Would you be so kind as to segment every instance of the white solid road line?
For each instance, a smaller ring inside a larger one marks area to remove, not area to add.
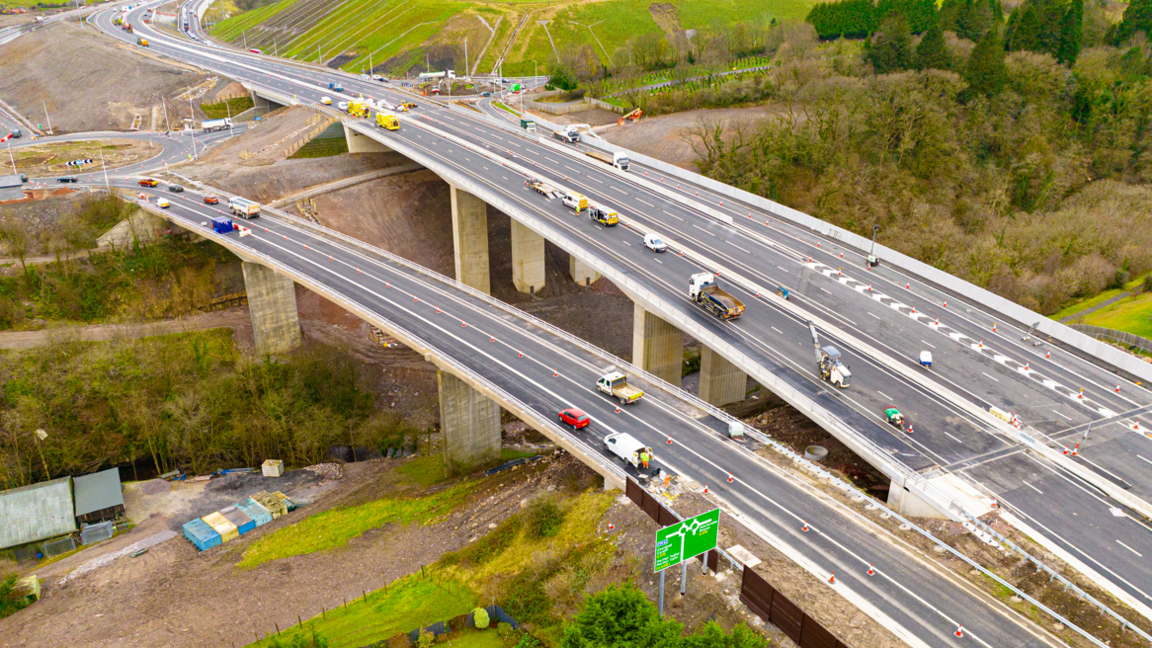
[[[1040,494],[1043,495],[1043,491],[1042,491],[1028,482],[1026,481],[1021,480],[1021,483],[1035,491]]]
[[[873,313],[869,312],[867,314],[879,320],[883,319]]]
[[[935,346],[921,339],[921,342],[930,348],[936,348]]]
[[[1139,557],[1143,558],[1143,555],[1139,552],[1117,539],[1116,542],[1123,547]]]
[[[877,390],[877,393],[881,396],[890,401],[893,400],[891,397],[884,393]]]
[[[1000,382],[1000,380],[992,376],[985,372],[981,372],[982,374],[991,379],[997,382]]]

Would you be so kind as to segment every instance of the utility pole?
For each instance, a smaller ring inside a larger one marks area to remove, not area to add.
[[[42,100],[42,105],[45,112],[49,135],[54,135],[49,114],[47,110],[45,100]]]
[[[322,65],[323,63],[323,59],[319,43],[317,43],[318,61],[318,63]]]
[[[169,119],[166,107],[166,99],[162,94],[162,103],[164,111],[165,116],[166,130],[166,136],[170,135],[170,131],[171,132]]]
[[[469,66],[468,47],[468,41],[466,37],[464,39],[464,50],[466,62],[465,71],[465,76],[468,77],[470,76],[471,70]]]
[[[110,191],[110,185],[105,162],[105,161],[101,147],[100,151],[101,163],[103,171],[105,181],[106,185],[106,189]]]
[[[229,100],[227,98],[225,102],[227,114],[227,122],[229,127],[230,137],[234,135],[232,123],[230,115],[230,107]]]
[[[430,73],[430,68],[429,57],[426,51],[426,73]]]
[[[879,225],[873,225],[873,233],[870,251],[868,256],[872,257],[874,256],[876,235],[879,229]]]
[[[190,132],[192,140],[193,150],[193,158],[195,159],[199,157],[196,150],[195,129],[195,122],[194,109],[191,91],[190,87],[188,90],[190,109]]]
[[[246,37],[246,31],[245,29],[242,33],[243,37],[244,49],[247,50],[249,49],[247,44]]]
[[[12,152],[11,147],[11,143],[12,142],[8,141],[8,151],[10,155],[10,159],[12,166],[14,175],[17,174],[17,169]]]
[[[374,67],[372,61],[372,54],[370,51],[369,58],[369,73],[371,76],[374,72]]]
[[[50,476],[45,458],[43,452],[41,442],[47,438],[48,434],[42,429],[38,429],[34,432],[37,442],[37,447],[42,460],[45,472],[45,480],[49,479]]]

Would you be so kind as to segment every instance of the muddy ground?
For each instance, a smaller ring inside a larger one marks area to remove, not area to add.
[[[187,98],[182,103],[176,99],[189,87],[220,84],[218,78],[186,66],[176,65],[133,46],[116,43],[76,24],[57,23],[23,36],[0,49],[0,97],[34,123],[51,123],[56,133],[102,130],[129,130],[137,116],[141,117],[140,129],[156,130],[164,128],[163,97],[167,99],[168,117],[175,129],[181,118],[188,116]],[[46,104],[49,117],[44,116]]]
[[[777,108],[761,106],[749,108],[699,110],[654,117],[643,117],[638,122],[598,129],[597,133],[610,142],[648,156],[694,171],[694,162],[698,157],[693,148],[689,133],[703,124],[719,124],[730,125],[737,122],[752,124],[777,112]],[[568,117],[576,122],[584,113],[577,113]]]

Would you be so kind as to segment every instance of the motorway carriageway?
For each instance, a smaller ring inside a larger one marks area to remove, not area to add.
[[[567,406],[581,407],[594,421],[590,427],[574,433],[558,425],[552,432],[569,436],[606,463],[615,461],[602,449],[602,435],[626,431],[655,449],[658,463],[709,487],[710,494],[737,510],[752,529],[825,581],[834,571],[839,592],[877,618],[887,617],[910,633],[901,638],[916,646],[977,645],[992,647],[1035,647],[1055,644],[1014,612],[933,564],[931,558],[891,537],[863,515],[835,501],[724,437],[725,423],[640,380],[647,396],[639,403],[622,408],[595,390],[595,381],[611,364],[538,326],[526,318],[368,250],[318,234],[309,228],[266,214],[259,219],[240,223],[252,228],[252,236],[226,235],[231,245],[271,257],[291,270],[415,335],[437,355],[447,356],[528,406],[545,421]],[[172,202],[168,216],[188,230],[207,233],[202,224],[223,211],[201,203],[202,196],[190,191],[180,194],[145,189]],[[967,636],[962,641],[952,634],[961,623]],[[875,565],[875,576],[867,576],[869,564]],[[920,557],[910,561],[907,552]]]
[[[762,360],[793,386],[817,393],[820,404],[902,456],[912,467],[923,468],[935,463],[947,465],[982,455],[1004,452],[1007,460],[1023,461],[1012,449],[977,422],[912,382],[889,375],[864,357],[851,361],[856,387],[835,395],[815,380],[810,339],[799,321],[765,300],[757,300],[746,292],[742,295],[750,312],[736,324],[716,325],[718,335],[736,343],[750,345]],[[714,322],[684,300],[683,281],[696,267],[681,261],[668,261],[673,255],[656,258],[646,267],[637,263],[639,236],[628,240],[621,227],[607,239],[587,219],[577,219],[561,207],[523,189],[519,176],[485,170],[478,161],[470,168],[462,167],[492,186],[502,186],[524,209],[563,225],[571,234],[576,232],[604,258],[640,268],[633,275],[681,303],[685,313],[700,321]],[[1069,479],[1045,464],[1034,469],[1057,475],[1056,484],[1038,507],[1033,500],[1021,499],[1018,506],[1033,505],[1023,513],[1052,527],[1063,522],[1070,511],[1107,531],[1103,537],[1090,535],[1069,539],[1072,550],[1102,559],[1115,574],[1131,573],[1129,562],[1136,553],[1111,545],[1110,538],[1120,537],[1138,553],[1152,549],[1146,529],[1128,517],[1114,517],[1109,506],[1079,484],[1060,483]],[[796,289],[800,296],[848,288],[803,266],[804,255],[750,238],[733,237],[731,229],[666,200],[669,214],[683,220],[686,228],[702,230],[691,239],[694,246],[708,236],[718,239],[705,253],[718,251],[730,258],[740,256],[734,247],[760,245],[755,254],[748,252],[745,274],[752,274],[764,264],[752,265],[754,257],[784,262],[776,267],[809,281]],[[243,64],[209,58],[185,46],[174,54],[208,68],[314,100],[326,91],[326,79],[338,76],[240,55],[231,58],[250,62]],[[879,409],[893,401],[921,424],[911,439],[878,422]],[[1013,398],[1041,398],[1050,403],[1055,392],[1033,381],[1007,381],[1018,392]],[[502,138],[509,133],[470,120],[457,128],[482,145],[482,138]],[[863,297],[851,303],[862,313],[848,323],[857,324],[874,311],[888,317],[904,318],[903,326],[910,326],[911,319],[893,309],[861,308]],[[580,164],[584,184],[619,180],[597,165]],[[964,378],[952,380],[954,385],[971,385],[984,359],[974,353],[955,353],[957,359],[976,358]],[[386,93],[380,85],[344,78],[348,91],[378,96]],[[1141,578],[1137,583],[1121,582],[1135,596],[1146,597],[1148,572],[1141,569],[1132,579]],[[431,153],[433,144],[421,145],[422,134],[404,129],[394,135]],[[883,338],[885,327],[881,326],[877,337],[870,339],[874,346],[903,344],[899,328],[889,342]],[[467,152],[440,139],[437,147],[442,155],[468,156]],[[291,79],[267,77],[252,65],[270,66]],[[435,116],[450,124],[459,119],[454,113],[436,109]],[[1011,370],[999,364],[987,368],[1007,375]],[[541,149],[538,154],[561,155],[553,149]],[[771,274],[764,273],[766,285],[774,285]],[[824,307],[823,316],[831,317],[835,310]],[[658,195],[644,194],[651,201],[665,199]],[[826,335],[828,341],[843,346],[833,335]],[[740,289],[726,282],[726,288],[739,294]],[[516,141],[521,146],[536,146],[522,139]],[[671,221],[657,223],[662,232]],[[804,305],[815,310],[819,303],[809,302]],[[585,190],[594,196],[601,194],[593,188]],[[621,183],[617,191],[625,191],[630,187]],[[293,80],[304,76],[311,84]],[[624,212],[637,220],[645,217]],[[418,124],[415,120],[405,118],[405,123]],[[1008,495],[1027,487],[1020,485]],[[160,39],[161,51],[168,44]],[[874,390],[864,385],[882,385]],[[1001,386],[999,393],[1011,393]],[[811,287],[824,280],[819,289]]]

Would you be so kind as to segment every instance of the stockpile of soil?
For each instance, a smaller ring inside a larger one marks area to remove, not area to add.
[[[169,119],[176,123],[180,116],[180,103],[173,98],[188,88],[202,83],[210,77],[190,67],[174,65],[133,46],[117,44],[99,35],[91,28],[82,28],[75,24],[56,23],[23,36],[0,49],[0,97],[33,122],[48,124],[44,114],[45,104],[55,133],[100,130],[129,130],[137,114],[143,117],[142,129],[152,128],[154,107],[160,108],[163,96],[168,98]]]

